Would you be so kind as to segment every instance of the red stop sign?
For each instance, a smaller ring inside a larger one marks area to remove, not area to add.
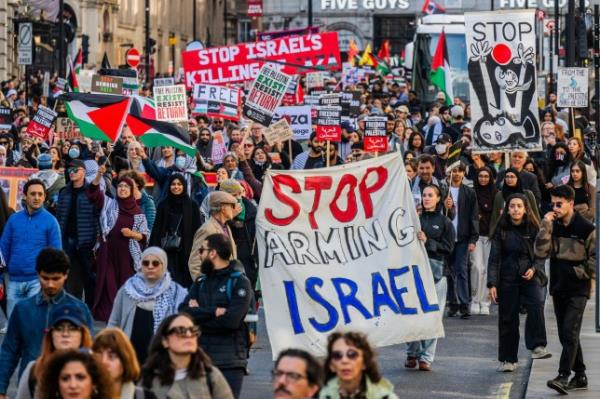
[[[140,62],[141,57],[140,53],[137,49],[133,48],[130,48],[126,53],[126,62],[130,67],[134,68],[138,66]]]

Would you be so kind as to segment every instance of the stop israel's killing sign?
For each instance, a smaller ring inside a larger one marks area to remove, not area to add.
[[[397,152],[381,157],[336,167],[297,171],[278,171],[271,169],[266,174],[256,222],[260,277],[265,306],[266,324],[274,358],[281,350],[292,347],[304,349],[316,355],[326,355],[327,335],[336,330],[356,330],[366,333],[373,344],[382,346],[443,336],[442,313],[437,296],[433,277],[424,245],[416,236],[420,226],[401,155]]]

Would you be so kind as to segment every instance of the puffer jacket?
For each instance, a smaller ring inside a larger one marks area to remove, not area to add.
[[[96,243],[99,232],[99,212],[85,193],[85,191],[88,186],[87,183],[82,190],[77,194],[76,201],[76,209],[77,219],[76,223],[77,233],[77,239],[79,247],[93,247]],[[57,203],[56,211],[56,215],[62,234],[63,241],[64,240],[68,221],[72,198],[73,183],[69,183],[60,191]]]

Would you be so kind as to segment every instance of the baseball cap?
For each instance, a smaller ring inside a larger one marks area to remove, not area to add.
[[[452,143],[452,139],[450,135],[446,133],[443,133],[438,136],[436,143]]]
[[[211,193],[209,199],[209,207],[213,208],[225,204],[237,204],[237,199],[229,193],[222,191],[216,191]]]
[[[408,114],[409,112],[409,108],[405,105],[401,105],[395,110],[397,111]]]
[[[79,159],[74,159],[69,163],[69,167],[77,168],[81,168],[86,169],[86,167],[85,162]]]
[[[241,194],[243,190],[242,186],[237,180],[233,179],[226,179],[219,183],[219,190],[232,195]]]
[[[51,309],[49,317],[49,327],[53,327],[62,321],[68,321],[72,323],[78,327],[81,327],[84,323],[84,317],[83,313],[81,309],[74,305],[69,303],[57,305]]]

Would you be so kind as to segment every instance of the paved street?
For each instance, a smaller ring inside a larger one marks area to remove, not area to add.
[[[474,316],[469,320],[462,320],[458,318],[444,319],[447,337],[438,343],[437,356],[434,365],[434,371],[430,373],[404,369],[405,352],[402,345],[379,349],[379,360],[384,376],[392,381],[399,396],[404,399],[480,398],[522,398],[527,384],[531,362],[523,341],[521,346],[519,367],[516,373],[496,373],[497,329],[497,317]],[[266,399],[270,393],[270,371],[273,365],[263,321],[260,326],[258,343],[250,361],[251,375],[245,378],[242,399]]]

